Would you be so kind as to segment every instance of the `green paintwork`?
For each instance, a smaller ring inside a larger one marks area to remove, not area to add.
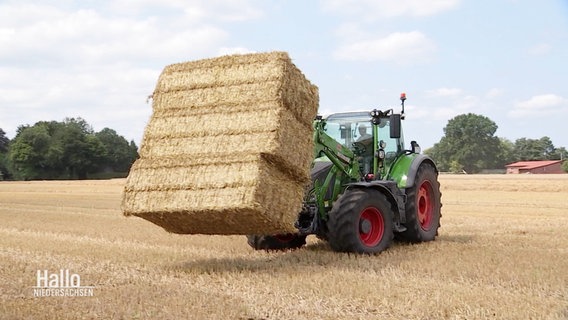
[[[377,154],[378,149],[379,137],[379,132],[378,127],[376,124],[372,124],[373,138],[373,154]],[[379,171],[379,162],[377,156],[373,157],[373,166],[372,171],[375,176],[379,176],[380,172]]]
[[[406,188],[407,184],[407,176],[409,172],[412,163],[417,156],[417,154],[404,154],[399,156],[397,160],[391,165],[387,178],[388,180],[392,180],[397,182],[397,186],[401,189]]]
[[[325,119],[316,119],[313,124],[314,132],[313,138],[314,144],[314,162],[329,162],[333,164],[324,180],[314,182],[312,192],[308,193],[305,200],[306,204],[314,204],[317,208],[318,214],[323,221],[327,220],[327,216],[334,202],[350,183],[357,182],[365,183],[359,162],[360,156],[346,145],[351,143],[349,138],[344,141],[345,145],[339,142],[325,130],[327,123]],[[372,146],[374,156],[371,171],[375,175],[375,179],[395,181],[400,189],[405,189],[407,185],[407,178],[412,164],[417,155],[404,152],[403,140],[384,135],[389,131],[379,128],[379,123],[371,123],[373,139]],[[377,158],[380,140],[387,142],[387,151],[397,150],[398,155],[393,155],[392,158],[382,160]],[[326,198],[330,189],[331,191],[330,198]],[[383,128],[386,124],[381,121]],[[350,113],[344,113],[348,117]]]

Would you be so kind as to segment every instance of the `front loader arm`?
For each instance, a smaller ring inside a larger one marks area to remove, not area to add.
[[[314,159],[326,156],[333,165],[323,182],[315,180],[313,186],[313,200],[310,196],[305,200],[311,201],[315,200],[315,205],[319,216],[323,221],[327,220],[327,212],[342,191],[343,184],[360,180],[360,171],[358,162],[353,151],[343,145],[326,133],[325,129],[326,121],[318,117],[313,123],[314,129]],[[327,194],[328,190],[332,190],[331,194]]]
[[[333,163],[336,168],[352,179],[356,181],[360,179],[359,164],[352,150],[351,150],[335,140],[325,132],[326,121],[322,119],[316,119],[314,122],[314,159],[318,158],[324,155]]]

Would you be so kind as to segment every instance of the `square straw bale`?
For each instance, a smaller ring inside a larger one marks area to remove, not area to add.
[[[139,216],[176,233],[235,234],[268,234],[294,231],[294,223],[301,206],[304,188],[309,178],[309,168],[313,157],[312,122],[317,112],[319,100],[317,88],[310,83],[284,52],[227,56],[170,65],[166,67],[160,76],[153,95],[153,114],[145,130],[140,152],[140,157],[132,167],[125,187],[122,206],[124,214]]]
[[[174,113],[166,116],[154,115],[147,126],[145,132],[145,138],[140,150],[141,158],[168,157],[192,157],[198,155],[205,157],[219,157],[236,152],[241,153],[260,153],[269,154],[289,171],[295,172],[294,176],[299,180],[306,182],[309,178],[309,167],[313,157],[312,153],[313,145],[312,128],[299,123],[296,119],[287,109],[266,107],[252,108],[242,111],[225,120],[219,120],[220,114],[200,114],[179,116]]]
[[[154,102],[153,107],[154,111],[165,109],[191,109],[238,106],[271,101],[282,107],[288,108],[300,122],[310,125],[317,112],[319,97],[317,87],[310,83],[296,66],[292,62],[287,53],[282,52],[225,56],[217,58],[180,63],[167,66],[161,74],[153,96]]]
[[[126,215],[134,215],[150,221],[173,233],[190,234],[266,234],[294,232],[293,223],[301,209],[304,186],[296,182],[287,174],[275,168],[273,164],[262,156],[241,155],[228,158],[206,159],[202,162],[177,158],[156,161],[148,160],[138,161],[133,169],[134,174],[129,175],[122,206]]]

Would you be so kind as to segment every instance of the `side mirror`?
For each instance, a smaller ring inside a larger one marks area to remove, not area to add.
[[[411,141],[411,149],[413,153],[420,154],[421,152],[421,148],[417,142],[415,141]]]
[[[399,114],[391,114],[390,117],[390,138],[400,138],[401,136],[401,115]]]

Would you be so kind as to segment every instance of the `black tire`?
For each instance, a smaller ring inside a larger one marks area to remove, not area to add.
[[[421,242],[432,241],[438,234],[438,230],[440,226],[441,210],[441,195],[437,172],[431,164],[423,162],[420,166],[416,175],[414,186],[406,189],[407,198],[406,207],[406,223],[403,225],[408,229],[396,235],[398,240],[415,243]]]
[[[347,189],[343,195],[335,202],[332,209],[329,214],[327,225],[329,229],[328,240],[333,250],[343,252],[348,252],[374,254],[382,251],[386,249],[391,245],[393,237],[393,218],[394,206],[389,202],[384,194],[372,188],[356,188],[352,189]]]
[[[306,235],[292,234],[285,234],[283,235],[247,235],[247,242],[252,248],[256,250],[277,251],[282,251],[292,249],[297,249],[301,247],[306,244]]]

